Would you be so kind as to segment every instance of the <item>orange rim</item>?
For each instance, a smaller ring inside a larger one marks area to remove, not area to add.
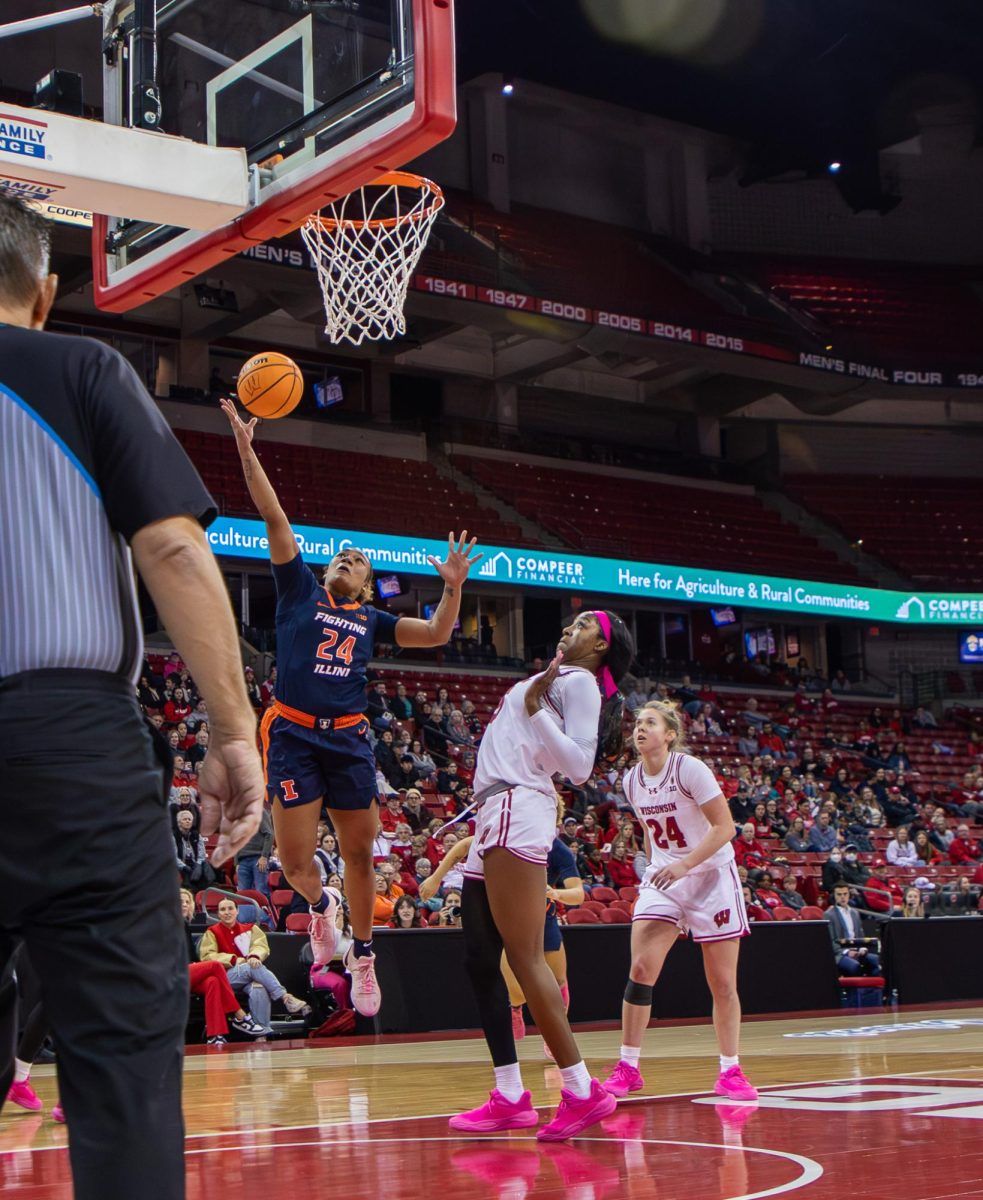
[[[318,225],[327,230],[334,230],[340,227],[357,228],[394,228],[407,223],[421,220],[443,207],[444,201],[444,192],[436,183],[422,176],[410,172],[392,171],[370,182],[366,187],[404,187],[431,191],[431,201],[425,208],[396,217],[367,219],[347,218],[340,220],[315,214],[308,218],[308,223]]]

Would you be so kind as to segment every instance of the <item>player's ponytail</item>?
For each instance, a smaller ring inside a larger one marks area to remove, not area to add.
[[[595,763],[614,761],[623,750],[623,723],[626,700],[618,688],[628,672],[634,657],[635,649],[631,634],[624,622],[617,614],[608,610],[595,610],[593,614],[608,645],[598,676],[603,698],[598,731],[598,745]]]

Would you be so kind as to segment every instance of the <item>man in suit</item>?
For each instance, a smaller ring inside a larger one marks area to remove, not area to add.
[[[880,968],[879,956],[865,947],[849,947],[842,943],[864,938],[859,912],[849,906],[850,888],[845,882],[835,886],[833,892],[834,906],[827,910],[826,919],[830,926],[830,933],[838,970],[843,975],[873,975],[878,973]]]

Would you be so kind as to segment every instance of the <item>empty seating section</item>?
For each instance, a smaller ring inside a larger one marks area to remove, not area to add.
[[[446,537],[448,530],[471,529],[486,542],[525,546],[532,544],[517,525],[504,521],[493,509],[481,506],[475,497],[440,475],[429,462],[347,452],[340,458],[323,448],[266,441],[258,446],[259,456],[290,518],[298,522],[407,535]],[[255,516],[233,438],[179,428],[174,430],[226,514]]]
[[[453,465],[505,499],[519,511],[579,549],[601,555],[624,555],[639,560],[757,572],[804,579],[853,581],[858,578],[852,567],[839,561],[832,552],[784,521],[750,492],[723,491],[544,467],[530,464],[457,455]]]
[[[983,584],[983,544],[978,533],[983,526],[983,494],[977,478],[936,478],[799,475],[786,477],[785,489],[805,506],[842,531],[852,541],[863,539],[863,549],[885,561],[913,580],[959,589]]]
[[[431,241],[420,264],[419,271],[485,286],[528,290],[547,298],[634,315],[677,321],[715,318],[718,324],[725,312],[658,257],[639,233],[601,222],[518,204],[505,214],[468,196],[451,194],[447,211],[461,233],[460,246],[438,233]]]
[[[880,267],[875,264],[831,262],[796,264],[758,261],[744,264],[745,273],[752,274],[787,303],[805,310],[833,332],[834,350],[844,349],[836,344],[836,330],[851,334],[850,350],[866,347],[895,355],[932,353],[967,358],[977,345],[983,316],[983,307],[973,289],[971,275],[959,271],[912,267]]]

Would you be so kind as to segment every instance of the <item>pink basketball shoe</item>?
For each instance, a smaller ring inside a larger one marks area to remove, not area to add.
[[[311,908],[310,913],[311,919],[309,929],[310,942],[315,966],[321,966],[329,964],[334,956],[338,935],[336,924],[336,918],[341,897],[335,888],[325,888],[325,894],[330,900],[323,914]]]
[[[6,1097],[7,1101],[14,1104],[23,1109],[30,1111],[42,1111],[43,1103],[32,1087],[29,1080],[12,1083]]]
[[[61,1103],[55,1105],[52,1111],[52,1116],[55,1122],[63,1124],[66,1124],[66,1118]]]
[[[616,1097],[623,1097],[629,1093],[641,1090],[644,1086],[644,1081],[639,1069],[620,1059],[611,1071],[608,1077],[603,1083],[604,1090]]]
[[[540,1116],[531,1104],[531,1092],[525,1091],[517,1102],[510,1101],[496,1088],[490,1093],[488,1101],[477,1108],[450,1118],[448,1123],[450,1128],[458,1132],[484,1133],[536,1126]]]
[[[581,1099],[566,1090],[561,1090],[561,1102],[553,1119],[537,1133],[538,1141],[564,1141],[579,1134],[585,1129],[611,1115],[618,1106],[615,1097],[605,1090],[597,1079],[592,1079],[589,1097]]]
[[[373,1017],[378,1013],[381,1006],[381,993],[376,976],[375,967],[376,958],[374,954],[356,957],[354,953],[354,946],[350,946],[343,960],[344,966],[351,976],[351,1000],[356,1011],[362,1016]]]
[[[724,1096],[733,1100],[749,1101],[758,1099],[758,1092],[750,1083],[738,1064],[721,1072],[714,1089],[715,1095]]]

